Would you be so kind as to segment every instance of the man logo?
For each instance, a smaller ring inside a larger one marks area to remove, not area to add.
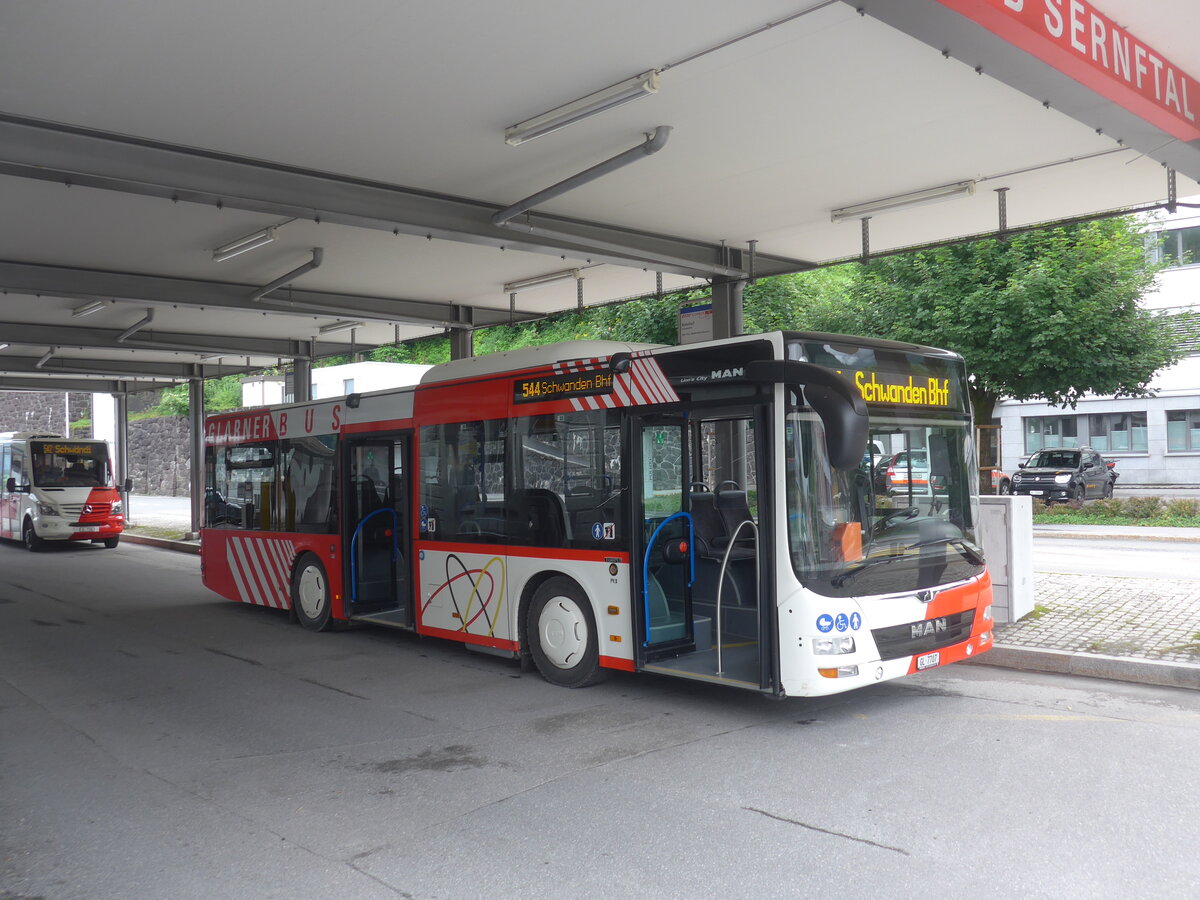
[[[917,592],[916,596],[919,601],[926,604],[930,603],[937,596],[938,592],[933,590],[922,590]]]
[[[948,623],[946,617],[935,618],[937,619],[926,620],[921,622],[911,623],[910,627],[912,639],[918,639],[930,636],[947,631],[948,627]]]
[[[744,368],[731,368],[712,370],[710,376],[710,380],[718,380],[744,377]]]

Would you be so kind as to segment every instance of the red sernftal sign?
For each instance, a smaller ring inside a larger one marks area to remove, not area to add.
[[[1200,87],[1197,80],[1110,19],[1087,0],[938,0],[941,4],[957,12],[1183,142],[1200,139],[1195,113],[1200,106]]]

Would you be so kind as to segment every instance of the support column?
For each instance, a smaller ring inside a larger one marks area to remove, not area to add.
[[[743,298],[744,282],[718,278],[712,282],[713,339],[721,339],[744,334]]]
[[[311,359],[293,359],[293,402],[306,402],[311,400]]]
[[[473,356],[473,308],[468,306],[456,306],[452,307],[453,321],[465,324],[469,327],[450,329],[451,360],[469,358]]]
[[[190,474],[191,518],[191,526],[188,539],[198,539],[201,526],[203,522],[205,489],[204,476],[204,443],[203,439],[204,419],[204,382],[202,378],[194,378],[189,381],[189,435],[191,454]]]
[[[131,522],[130,499],[126,484],[129,474],[128,429],[128,393],[121,392],[112,394],[114,402],[114,433],[113,438],[115,459],[114,464],[114,480],[122,498],[125,519],[127,523]]]

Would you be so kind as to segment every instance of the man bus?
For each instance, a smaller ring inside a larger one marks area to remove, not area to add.
[[[832,694],[959,660],[991,648],[991,587],[979,543],[975,455],[964,365],[954,353],[913,345],[827,334],[778,332],[677,347],[578,342],[461,360],[431,368],[416,387],[217,415],[206,422],[206,476],[213,503],[201,538],[204,583],[227,598],[289,610],[300,625],[318,632],[349,620],[406,629],[519,660],[557,685],[591,684],[607,670],[642,671],[714,682],[779,696]],[[877,491],[872,474],[878,457],[920,451],[926,461],[929,482],[920,489]]]

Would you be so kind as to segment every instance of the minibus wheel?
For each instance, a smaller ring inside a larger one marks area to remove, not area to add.
[[[44,547],[44,543],[42,539],[38,537],[31,521],[27,519],[23,527],[22,536],[25,547],[32,552],[40,552]]]

